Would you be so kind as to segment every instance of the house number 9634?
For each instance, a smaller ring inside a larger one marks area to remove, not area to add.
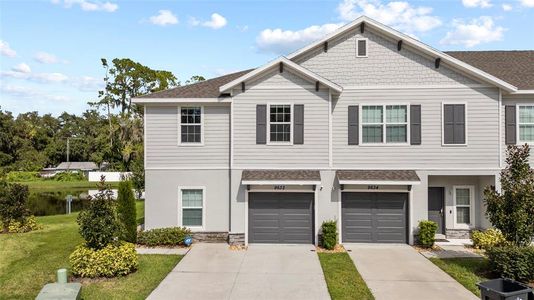
[[[377,185],[368,185],[368,190],[378,190],[379,188],[379,186]]]
[[[286,186],[284,185],[275,185],[274,188],[274,190],[285,190]]]

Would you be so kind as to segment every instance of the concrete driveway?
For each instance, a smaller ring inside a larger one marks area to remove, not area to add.
[[[366,244],[356,245],[344,245],[360,273],[377,300],[384,299],[407,299],[411,300],[418,299],[454,299],[477,300],[477,297],[411,247],[407,245],[374,245]]]
[[[297,299],[330,299],[321,266],[313,245],[250,245],[247,251],[232,251],[227,244],[195,244],[184,258],[146,299]]]

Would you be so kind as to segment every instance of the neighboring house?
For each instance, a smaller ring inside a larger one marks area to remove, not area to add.
[[[95,171],[99,170],[98,166],[93,162],[61,162],[57,167],[53,168],[44,168],[41,172],[41,176],[46,177],[51,177],[58,173],[67,171],[72,172],[81,172],[87,175],[91,171]]]
[[[499,173],[504,165],[506,145],[534,142],[534,51],[460,52],[443,53],[367,17],[361,17],[324,38],[285,57],[281,57],[261,67],[139,97],[132,101],[144,107],[146,191],[145,228],[188,226],[202,238],[228,238],[230,243],[317,243],[321,223],[326,220],[338,220],[341,243],[364,242],[413,243],[418,221],[430,219],[439,223],[439,233],[451,238],[467,238],[470,230],[490,226],[485,214],[482,191],[488,186],[499,188]]]

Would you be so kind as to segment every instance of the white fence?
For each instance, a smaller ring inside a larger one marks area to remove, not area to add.
[[[105,176],[106,183],[107,182],[117,182],[121,181],[122,178],[126,178],[130,177],[132,173],[130,172],[89,172],[88,175],[88,181],[92,182],[96,182],[100,181],[101,177],[101,176]]]

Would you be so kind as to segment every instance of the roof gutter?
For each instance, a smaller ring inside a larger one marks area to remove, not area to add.
[[[223,98],[132,98],[132,103],[139,105],[150,104],[165,104],[188,103],[232,103],[232,97],[225,97]]]

